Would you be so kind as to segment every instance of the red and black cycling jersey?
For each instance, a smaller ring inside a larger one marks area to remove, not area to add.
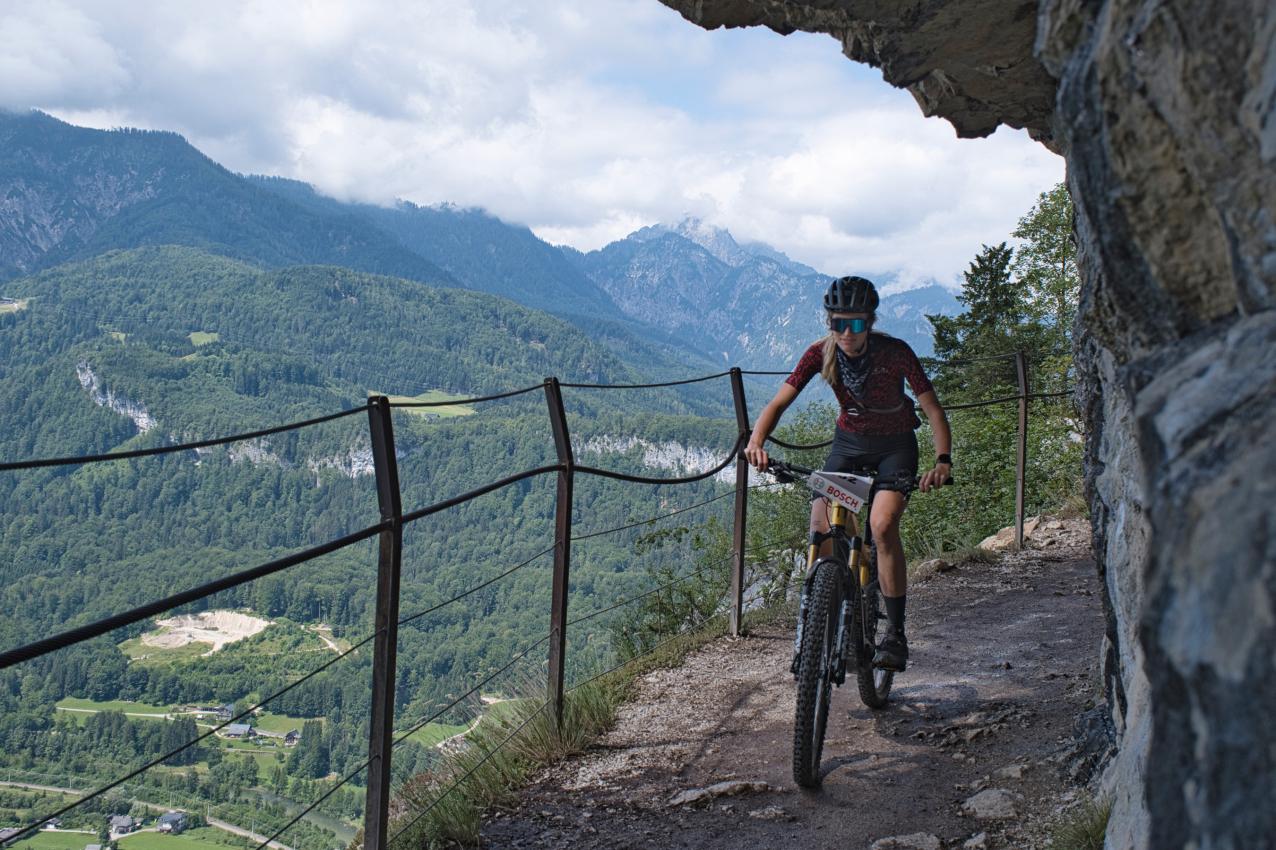
[[[869,358],[868,374],[862,397],[857,397],[840,382],[833,389],[841,407],[837,427],[849,432],[863,434],[892,434],[912,431],[921,426],[912,401],[904,393],[905,379],[916,397],[933,390],[933,385],[924,372],[917,357],[908,344],[901,340],[884,334],[873,333],[869,335],[866,353],[860,356]],[[786,382],[800,392],[814,376],[820,373],[823,365],[823,339],[808,347]]]

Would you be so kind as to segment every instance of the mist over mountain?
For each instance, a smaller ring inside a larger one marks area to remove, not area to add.
[[[0,113],[0,280],[28,274],[71,260],[87,259],[109,250],[168,244],[195,247],[270,268],[303,263],[339,265],[441,285],[455,285],[455,281],[430,261],[404,248],[387,234],[348,214],[325,214],[302,207],[265,190],[213,162],[175,133],[132,130],[101,131],[76,127],[35,111],[26,114]]]
[[[424,208],[405,202],[391,208],[341,202],[319,194],[308,184],[285,179],[236,175],[210,160],[175,133],[130,130],[101,131],[76,127],[36,111],[20,114],[0,112],[0,281],[114,250],[166,244],[193,247],[267,268],[323,264],[397,277],[435,286],[459,287],[497,295],[565,318],[613,349],[650,377],[663,378],[712,367],[709,357],[657,327],[622,314],[609,297],[553,247],[535,237],[526,227],[508,224],[481,211],[450,207]]]
[[[735,364],[753,368],[784,368],[823,331],[821,297],[829,277],[763,243],[738,243],[729,232],[695,218],[643,228],[599,250],[586,253],[548,245],[524,226],[507,223],[481,210],[402,203],[389,207],[343,202],[320,194],[307,184],[289,179],[236,175],[204,156],[175,133],[129,130],[103,131],[74,127],[40,112],[0,114],[0,281],[116,249],[166,244],[186,245],[274,269],[299,264],[324,264],[495,294],[567,319],[655,378]],[[907,340],[921,355],[931,351],[931,332],[925,313],[956,314],[960,307],[948,290],[934,284],[883,297],[879,328]]]
[[[542,468],[557,458],[541,392],[461,405],[460,398],[532,386],[550,374],[581,383],[632,384],[720,371],[728,365],[785,370],[823,329],[820,301],[829,278],[762,243],[738,243],[729,232],[694,219],[646,228],[589,254],[549,245],[530,231],[475,209],[346,203],[291,179],[234,175],[170,132],[80,129],[43,114],[0,113],[0,413],[0,458],[56,457],[144,448],[245,431],[342,411],[354,414],[309,428],[155,457],[0,477],[0,562],[0,643],[8,647],[357,530],[378,516],[364,400],[370,392],[443,406],[400,408],[394,416],[395,446],[404,505],[429,505],[518,470]],[[138,623],[108,639],[78,645],[0,676],[1,770],[66,770],[61,781],[89,787],[119,766],[115,748],[85,742],[73,763],[50,756],[69,739],[53,722],[60,699],[222,704],[281,689],[295,672],[260,647],[266,641],[349,640],[363,634],[375,607],[371,546],[342,548],[288,576],[272,576],[223,592],[207,604],[276,620],[256,645],[187,657],[129,654],[152,624]],[[431,516],[405,535],[401,597],[405,610],[438,611],[399,634],[396,710],[403,723],[418,720],[543,634],[543,616],[529,616],[528,600],[549,597],[550,573],[532,566],[474,596],[482,611],[437,606],[479,575],[535,562],[553,533],[555,482],[535,477]],[[711,470],[738,438],[730,383],[721,378],[689,385],[608,392],[572,388],[565,399],[575,451],[614,471],[668,475]],[[571,606],[603,614],[572,633],[588,650],[573,662],[585,671],[613,662],[612,637],[628,615],[605,606],[646,589],[659,568],[697,558],[696,540],[633,524],[573,547]],[[267,766],[282,801],[313,799],[309,781],[350,772],[363,756],[372,655],[364,653],[271,704],[328,749],[318,768],[295,758]],[[573,506],[584,527],[665,514],[676,504],[699,510],[695,523],[725,514],[724,482],[713,477],[683,485],[629,488],[592,476],[575,484]],[[931,345],[923,312],[949,312],[957,303],[940,287],[885,297],[881,324],[925,353]],[[185,785],[191,810],[222,798],[223,745],[214,740],[189,755],[203,769]],[[394,757],[408,774],[429,769],[432,751],[411,741]],[[233,793],[246,801],[263,776],[246,761]],[[770,376],[746,384],[754,413],[779,381]],[[363,798],[353,795],[324,813],[358,821]],[[316,826],[318,838],[297,847],[338,847]]]

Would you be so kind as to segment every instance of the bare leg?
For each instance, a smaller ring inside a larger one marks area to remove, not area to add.
[[[879,490],[874,498],[870,520],[877,549],[878,572],[883,594],[889,597],[899,597],[905,595],[907,586],[906,563],[899,530],[900,519],[908,503],[900,492],[885,490]]]
[[[814,533],[827,533],[829,529],[826,499],[816,497],[811,504],[810,531]],[[821,546],[816,557],[824,557],[832,554],[833,540],[826,540]]]

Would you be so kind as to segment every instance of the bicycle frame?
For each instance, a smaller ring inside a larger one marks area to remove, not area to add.
[[[832,560],[836,565],[843,584],[843,606],[839,614],[839,624],[836,642],[836,662],[832,677],[838,686],[844,683],[846,670],[846,649],[848,645],[848,625],[852,620],[849,607],[861,605],[862,590],[873,580],[870,555],[871,539],[871,527],[866,517],[864,537],[860,535],[856,515],[848,508],[834,501],[829,501],[828,532],[812,532],[809,539],[806,574],[803,585],[794,645],[794,659],[790,670],[796,676],[804,629],[808,615],[807,604],[811,582],[821,561]],[[871,650],[867,659],[863,657],[866,650],[856,635],[858,664],[871,663]],[[831,554],[822,558],[819,554],[825,543],[833,542]],[[866,501],[870,518],[875,488]]]

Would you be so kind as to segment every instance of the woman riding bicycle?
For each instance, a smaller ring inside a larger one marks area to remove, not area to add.
[[[904,671],[909,656],[905,632],[906,567],[898,525],[915,485],[925,492],[947,480],[951,471],[951,432],[943,409],[913,350],[904,341],[872,330],[879,298],[872,281],[849,275],[833,281],[824,298],[830,334],[809,347],[773,399],[759,415],[744,453],[750,464],[764,471],[769,460],[764,444],[784,412],[814,375],[821,374],[832,388],[840,405],[833,446],[823,468],[830,471],[877,470],[877,491],[870,517],[888,626],[872,663],[886,670]],[[918,479],[918,448],[915,431],[921,424],[902,389],[906,379],[931,426],[937,457],[934,466]],[[811,532],[828,532],[825,502],[820,499],[812,503]]]

